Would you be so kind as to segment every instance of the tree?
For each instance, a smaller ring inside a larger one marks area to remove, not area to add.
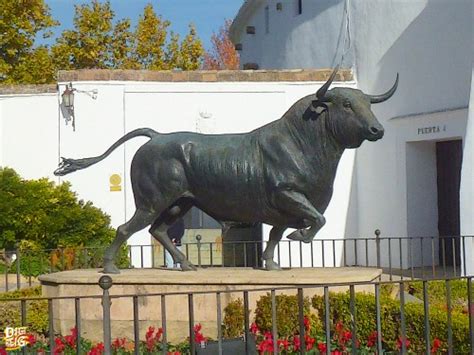
[[[79,246],[84,245],[90,247],[108,245],[115,235],[114,231],[110,224],[110,218],[90,202],[79,200],[67,182],[57,185],[45,178],[34,180],[24,180],[11,168],[0,168],[0,249],[11,249],[20,241],[27,240],[39,249],[53,249],[58,247]]]
[[[43,46],[35,48],[34,46],[37,36],[42,35],[45,39],[51,35],[50,28],[59,24],[51,16],[49,7],[45,4],[44,0],[0,0],[0,44],[0,83],[42,83],[51,81],[54,72],[47,47]]]
[[[195,70],[199,68],[201,64],[201,58],[204,52],[202,44],[197,35],[195,27],[191,24],[189,27],[189,31],[187,35],[181,43],[179,55],[180,59],[177,67],[186,70]]]
[[[170,22],[157,15],[151,4],[146,5],[143,12],[140,16],[134,31],[131,31],[130,19],[122,19],[114,24],[114,14],[109,1],[102,3],[97,0],[93,0],[90,4],[83,4],[75,7],[74,29],[64,31],[52,49],[55,66],[59,69],[105,68],[122,69],[144,69],[155,70],[172,69],[176,67],[186,70],[196,69],[200,66],[203,50],[201,42],[197,36],[195,29],[191,26],[188,34],[182,42],[179,41],[179,36],[172,33],[169,40],[167,32]]]
[[[203,68],[210,70],[223,70],[221,69],[235,70],[239,69],[240,62],[239,55],[229,37],[229,31],[232,21],[230,20],[226,20],[223,26],[221,26],[217,34],[215,32],[211,37],[212,49],[204,54],[204,61]]]
[[[52,48],[53,55],[56,66],[61,69],[105,68],[109,67],[112,61],[111,54],[113,39],[112,35],[114,14],[109,1],[102,4],[97,0],[93,0],[90,4],[75,5],[74,26],[74,30],[65,30]],[[121,23],[120,28],[125,31],[129,29]]]
[[[163,48],[165,44],[167,36],[167,29],[170,25],[170,21],[164,21],[161,17],[156,15],[151,4],[148,4],[144,9],[143,15],[140,16],[135,32],[134,39],[135,41],[133,57],[139,65],[140,68],[147,69],[157,70],[165,68],[165,61]]]

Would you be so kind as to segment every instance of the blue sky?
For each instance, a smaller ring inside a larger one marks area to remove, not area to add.
[[[214,30],[215,33],[224,22],[224,19],[233,19],[244,0],[111,0],[111,6],[115,13],[115,20],[126,17],[130,18],[134,27],[139,16],[143,11],[144,7],[149,3],[153,4],[155,12],[171,22],[170,30],[180,34],[181,37],[187,33],[189,23],[193,23],[197,27],[197,32],[207,50],[210,46],[210,38]],[[55,36],[59,36],[64,29],[73,28],[74,5],[86,3],[91,3],[87,0],[44,0],[51,9],[52,16],[62,24],[54,29],[53,29]],[[51,44],[51,39],[47,43]]]

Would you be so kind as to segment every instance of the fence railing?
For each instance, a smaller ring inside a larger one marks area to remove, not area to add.
[[[386,322],[395,322],[399,348],[394,353],[406,354],[410,346],[407,340],[413,337],[411,326],[407,320],[408,302],[405,298],[409,289],[410,280],[347,283],[324,285],[318,284],[309,286],[227,290],[194,292],[179,292],[117,295],[110,294],[110,290],[113,285],[112,279],[107,275],[103,275],[99,281],[97,296],[52,297],[47,298],[0,299],[0,303],[18,302],[21,325],[26,325],[28,303],[40,300],[47,301],[48,306],[49,338],[49,350],[52,354],[56,346],[54,339],[56,332],[54,320],[57,311],[54,307],[56,301],[63,300],[74,302],[74,324],[78,334],[75,340],[78,355],[83,334],[81,322],[81,306],[85,301],[94,299],[101,302],[102,314],[104,354],[110,354],[112,341],[111,333],[111,303],[120,299],[126,299],[133,304],[133,326],[130,330],[129,338],[134,340],[135,355],[139,353],[139,341],[144,338],[140,331],[140,299],[160,298],[161,302],[161,309],[155,309],[160,314],[162,335],[161,346],[164,354],[168,350],[170,331],[167,322],[169,311],[166,306],[171,298],[178,296],[187,297],[189,354],[198,354],[202,345],[196,341],[195,325],[201,321],[196,317],[194,299],[200,295],[208,295],[216,299],[215,319],[217,330],[216,343],[219,355],[225,351],[225,343],[222,330],[223,312],[221,300],[227,294],[237,295],[243,299],[243,319],[242,340],[245,344],[246,353],[255,353],[255,336],[252,332],[250,315],[249,300],[254,293],[268,292],[270,299],[270,321],[264,339],[275,355],[280,351],[282,343],[276,341],[280,336],[277,321],[277,300],[279,294],[292,292],[297,300],[297,325],[293,338],[299,338],[299,353],[304,354],[312,341],[306,322],[305,298],[307,294],[316,290],[322,295],[322,313],[317,315],[321,318],[319,342],[325,344],[324,352],[329,355],[338,330],[331,303],[334,295],[331,291],[333,287],[344,287],[348,289],[349,301],[348,314],[349,324],[344,325],[350,330],[346,335],[347,349],[351,349],[351,354],[356,354],[360,345],[368,346],[368,342],[361,342],[360,329],[367,320],[358,320],[364,303],[359,303],[356,294],[356,288],[363,286],[372,288],[371,297],[374,307],[371,321],[374,325],[371,347],[379,354],[388,353],[384,331]],[[440,329],[444,329],[443,338],[443,354],[474,353],[474,333],[472,277],[437,279],[445,286],[443,326],[432,330],[433,322],[430,314],[435,312],[431,304],[429,292],[431,279],[421,281],[421,301],[423,305],[420,316],[423,320],[422,329],[417,329],[419,340],[415,353],[422,353],[430,354],[433,347],[440,346],[433,343],[433,332],[440,336]],[[465,294],[461,296],[465,300],[467,328],[463,328],[464,334],[452,333],[460,330],[453,320],[455,315],[452,295],[454,282],[464,285]],[[393,319],[385,318],[381,292],[385,286],[399,287],[399,300],[397,304],[397,314]]]
[[[358,238],[315,239],[309,244],[288,240],[282,240],[275,249],[275,260],[283,267],[344,267],[357,266],[381,268],[389,280],[400,279],[421,279],[470,275],[474,269],[474,236],[382,237],[377,230],[374,237]],[[32,284],[32,278],[41,274],[71,269],[100,268],[105,248],[92,248],[80,247],[29,252],[16,250],[8,252],[14,261],[11,267],[4,270],[4,290]],[[202,242],[199,234],[194,242],[184,243],[180,248],[189,260],[199,267],[249,267],[260,268],[264,266],[261,257],[267,241]],[[166,267],[166,251],[159,245],[129,245],[123,248],[118,262],[119,268],[157,268]],[[22,276],[27,278],[22,283]]]

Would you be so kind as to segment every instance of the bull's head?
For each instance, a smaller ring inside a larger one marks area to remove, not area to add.
[[[312,108],[317,118],[322,112],[327,111],[327,122],[328,128],[333,134],[337,141],[347,148],[355,148],[360,146],[364,140],[375,141],[382,138],[384,134],[384,129],[371,110],[371,104],[385,102],[396,92],[399,77],[397,73],[396,80],[392,88],[385,93],[380,95],[367,95],[360,90],[348,88],[335,88],[328,91],[329,87],[334,79],[339,67],[336,67],[328,80],[316,93],[316,100],[312,100]]]

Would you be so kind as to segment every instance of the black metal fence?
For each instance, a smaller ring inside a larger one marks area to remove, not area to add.
[[[373,346],[377,354],[385,353],[383,323],[391,320],[384,318],[384,309],[381,302],[381,289],[386,286],[395,286],[399,288],[399,308],[396,320],[399,324],[398,332],[400,349],[396,353],[406,354],[410,345],[405,340],[409,337],[406,317],[407,305],[406,298],[409,280],[379,282],[349,283],[307,286],[230,290],[185,293],[181,292],[146,294],[111,295],[109,291],[113,284],[110,276],[104,275],[99,281],[97,296],[60,297],[52,298],[24,298],[20,300],[0,299],[0,302],[18,302],[21,315],[21,325],[26,325],[27,313],[27,303],[42,300],[47,301],[49,317],[49,346],[52,354],[57,345],[54,340],[55,329],[54,320],[54,302],[58,300],[71,300],[74,304],[74,323],[77,330],[76,348],[79,355],[82,332],[81,304],[86,300],[95,299],[102,301],[103,341],[105,354],[110,354],[112,341],[111,334],[111,303],[118,299],[128,299],[133,306],[133,326],[130,330],[130,338],[134,340],[134,354],[139,354],[139,341],[144,335],[139,333],[140,312],[139,299],[160,298],[162,307],[155,312],[160,314],[162,333],[161,341],[164,354],[167,350],[169,335],[167,320],[167,300],[175,296],[183,296],[187,297],[189,350],[189,354],[205,353],[195,341],[195,324],[200,321],[195,316],[195,306],[194,299],[199,295],[210,295],[216,299],[215,319],[217,330],[216,345],[218,354],[222,354],[226,345],[222,331],[223,312],[221,298],[228,293],[236,294],[242,297],[244,310],[243,339],[246,354],[255,353],[255,339],[251,332],[250,325],[249,299],[254,292],[269,292],[271,303],[271,326],[266,338],[274,354],[279,353],[281,344],[276,341],[279,337],[277,319],[277,294],[293,291],[297,298],[297,332],[295,337],[299,337],[299,353],[304,354],[306,350],[306,333],[304,305],[306,294],[318,289],[323,297],[323,311],[321,328],[325,344],[330,344],[336,330],[331,314],[331,298],[336,296],[330,292],[334,287],[347,287],[349,296],[350,330],[349,348],[352,354],[359,353],[358,329],[361,325],[358,316],[359,303],[356,298],[356,288],[363,286],[372,289],[371,295],[374,305],[373,321],[375,325],[373,342]],[[474,354],[474,318],[472,277],[461,277],[459,278],[445,278],[436,280],[445,284],[444,309],[446,314],[444,330],[445,340],[443,353],[454,354]],[[453,334],[453,301],[451,295],[453,282],[460,282],[465,285],[465,294],[468,322],[468,333],[464,334],[467,340],[463,348],[456,348],[455,338],[459,341],[459,334]],[[423,324],[422,335],[423,353],[430,354],[433,346],[433,338],[430,328],[431,324],[430,317],[432,310],[429,299],[429,283],[434,281],[422,280],[422,310]],[[325,353],[330,355],[332,347],[326,346]]]
[[[381,268],[389,280],[465,276],[471,274],[474,267],[474,258],[472,254],[474,236],[412,237],[395,237],[381,236],[377,230],[374,237],[358,238],[317,239],[308,244],[289,240],[280,241],[275,252],[275,260],[283,267],[344,267],[357,266]],[[11,251],[9,257],[15,260],[11,268],[5,268],[4,281],[4,290],[32,285],[32,278],[40,274],[72,269],[101,268],[104,248],[86,248],[82,247],[30,252]],[[266,245],[266,241],[219,242],[202,242],[198,234],[195,242],[182,244],[181,249],[190,261],[200,267],[263,267],[261,257]],[[166,251],[158,245],[129,245],[123,251],[119,264],[121,268],[157,268],[166,267]]]

